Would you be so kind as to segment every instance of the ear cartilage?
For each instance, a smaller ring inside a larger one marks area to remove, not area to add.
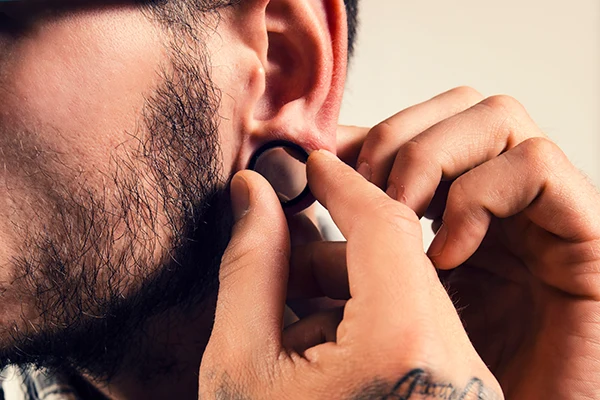
[[[308,186],[306,171],[306,162],[308,159],[308,153],[301,147],[295,143],[282,140],[277,140],[265,144],[256,151],[250,161],[248,168],[257,172],[263,176],[271,185],[274,189],[286,214],[292,215],[300,212],[309,206],[315,201]]]

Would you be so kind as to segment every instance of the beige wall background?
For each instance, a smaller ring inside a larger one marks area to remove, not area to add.
[[[600,185],[600,0],[487,0],[429,1],[407,0],[362,0],[360,14],[361,22],[355,56],[351,68],[341,119],[341,123],[371,126],[404,108],[456,86],[469,85],[486,95],[508,94],[521,101],[541,128],[562,147],[574,164],[588,175],[596,185]]]

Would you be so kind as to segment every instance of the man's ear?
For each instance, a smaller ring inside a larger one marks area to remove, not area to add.
[[[347,38],[346,13],[343,0],[250,0],[240,3],[233,18],[236,41],[243,46],[238,48],[240,62],[236,63],[237,75],[244,83],[244,87],[238,90],[234,116],[239,122],[235,128],[242,137],[236,168],[243,168],[254,151],[268,141],[283,139],[294,142],[309,151],[320,148],[335,151],[336,128],[346,75],[347,57]]]

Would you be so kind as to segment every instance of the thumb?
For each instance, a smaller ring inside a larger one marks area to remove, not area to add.
[[[220,283],[213,332],[225,341],[229,350],[233,346],[242,351],[249,351],[253,354],[265,354],[266,346],[276,346],[270,350],[277,351],[281,344],[282,323],[285,301],[289,267],[290,243],[287,223],[278,198],[271,186],[263,177],[253,171],[243,171],[235,175],[231,183],[231,198],[233,211],[236,221],[232,233],[232,237],[222,259],[220,273]],[[259,347],[262,351],[256,352]]]

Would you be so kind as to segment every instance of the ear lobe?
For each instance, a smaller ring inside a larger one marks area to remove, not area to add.
[[[268,43],[265,56],[258,59],[266,60],[264,91],[256,102],[253,114],[252,131],[246,133],[256,148],[267,141],[278,139],[290,140],[309,150],[320,148],[335,151],[335,135],[346,73],[347,49],[346,15],[343,0],[270,0],[265,9],[265,27]]]

